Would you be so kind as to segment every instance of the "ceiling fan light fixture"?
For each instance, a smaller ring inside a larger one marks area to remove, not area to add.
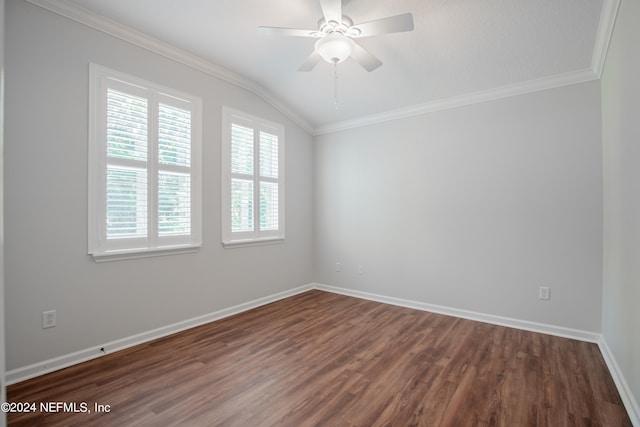
[[[327,22],[323,17],[318,22],[318,32],[322,33],[325,36],[336,32],[344,34],[347,34],[347,32],[353,25],[353,21],[347,16],[343,16],[340,22],[332,20]]]
[[[330,63],[340,63],[347,59],[351,54],[353,50],[353,41],[349,38],[339,33],[333,33],[319,39],[315,44],[315,50],[324,60]]]
[[[357,37],[361,34],[361,30],[355,27],[349,27],[345,32],[344,34],[349,37]]]

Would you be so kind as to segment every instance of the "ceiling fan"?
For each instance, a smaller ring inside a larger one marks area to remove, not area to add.
[[[342,14],[342,0],[320,0],[320,5],[324,16],[318,21],[318,29],[312,30],[261,26],[257,29],[261,34],[287,36],[310,37],[317,39],[314,51],[301,66],[297,71],[311,71],[323,59],[330,63],[337,64],[351,57],[365,69],[370,72],[382,65],[381,61],[358,44],[354,39],[388,33],[412,31],[414,27],[413,18],[411,12],[354,25],[352,19]]]

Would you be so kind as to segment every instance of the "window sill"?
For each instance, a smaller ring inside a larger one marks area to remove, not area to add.
[[[181,254],[197,252],[200,249],[201,245],[186,245],[182,246],[175,246],[149,249],[127,250],[110,251],[106,252],[90,254],[96,263],[126,260],[162,256]]]
[[[223,247],[228,249],[244,247],[251,246],[258,246],[263,245],[278,244],[284,242],[284,238],[266,238],[268,239],[245,240],[241,240],[225,242],[222,242]]]

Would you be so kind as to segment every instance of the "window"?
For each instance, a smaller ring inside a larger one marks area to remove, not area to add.
[[[92,64],[90,70],[90,133],[89,156],[89,252],[97,260],[104,260],[153,255],[173,251],[195,250],[201,243],[201,101],[197,98],[171,90]]]
[[[225,246],[279,242],[284,239],[284,127],[228,108],[223,108],[222,179],[222,241]]]

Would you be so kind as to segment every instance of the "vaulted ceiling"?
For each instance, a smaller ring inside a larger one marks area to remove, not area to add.
[[[477,99],[550,87],[598,78],[613,20],[617,0],[343,0],[343,13],[359,23],[409,12],[413,14],[415,29],[411,31],[357,39],[359,43],[384,63],[380,68],[368,73],[351,59],[337,65],[339,109],[334,108],[334,72],[332,64],[322,62],[311,72],[296,71],[313,50],[314,38],[268,36],[257,33],[258,25],[315,29],[323,13],[318,0],[55,0],[31,0],[52,9],[62,8],[69,14],[113,24],[117,23],[179,49],[220,68],[222,73],[249,85],[287,111],[309,130],[316,133],[362,123]]]

